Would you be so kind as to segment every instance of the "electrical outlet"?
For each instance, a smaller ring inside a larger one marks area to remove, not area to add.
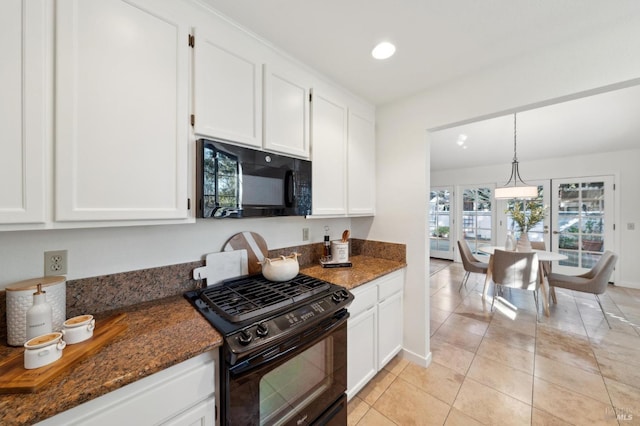
[[[44,262],[45,276],[59,275],[63,275],[67,274],[68,259],[68,255],[67,250],[59,250],[57,251],[50,251],[44,252]]]
[[[302,240],[304,241],[308,241],[309,239],[309,228],[303,228],[302,231]]]

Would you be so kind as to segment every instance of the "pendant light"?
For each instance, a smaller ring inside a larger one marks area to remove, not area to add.
[[[494,193],[495,199],[532,199],[538,197],[538,190],[537,186],[528,185],[521,179],[519,172],[519,165],[517,157],[516,143],[517,129],[516,115],[514,112],[514,155],[512,165],[511,175],[507,183],[502,187],[495,189]]]

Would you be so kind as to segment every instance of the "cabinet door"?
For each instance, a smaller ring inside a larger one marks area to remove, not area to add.
[[[163,426],[215,426],[215,412],[216,414],[215,398],[212,397],[198,404],[166,422],[162,423]]]
[[[313,194],[312,207],[313,215],[345,215],[347,211],[346,204],[346,160],[347,126],[347,106],[317,91],[313,91],[312,102],[312,121],[311,125],[312,133],[312,176]]]
[[[194,32],[195,37],[194,50],[194,131],[197,135],[226,140],[262,148],[262,98],[261,63],[256,53],[257,49],[238,34],[224,34],[222,28],[196,28]]]
[[[372,120],[364,116],[349,110],[347,167],[348,173],[348,214],[353,215],[373,215],[375,210],[375,126]]]
[[[403,292],[398,292],[388,297],[378,304],[378,336],[379,340],[378,345],[378,370],[382,369],[402,348],[403,330],[403,311],[402,304]]]
[[[188,26],[170,1],[134,0],[58,0],[56,5],[56,134],[55,139],[56,221],[170,219],[187,217],[188,80]]]
[[[2,59],[0,66],[0,127],[1,131],[0,154],[0,224],[21,223],[44,223],[45,189],[45,118],[47,95],[45,64],[45,14],[44,1],[18,0],[3,0],[0,4],[0,52]]]
[[[366,385],[377,374],[377,322],[376,307],[374,306],[368,310],[348,320],[348,328],[347,363],[348,367],[347,386],[347,394],[349,400]]]
[[[309,87],[302,78],[296,76],[294,72],[282,70],[272,65],[264,65],[264,146],[267,150],[285,153],[301,157],[308,158],[309,154]]]

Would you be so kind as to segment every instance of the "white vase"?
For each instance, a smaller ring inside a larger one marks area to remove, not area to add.
[[[516,251],[521,252],[531,252],[532,250],[531,244],[528,238],[528,236],[526,232],[521,232],[520,237],[517,242]]]
[[[508,251],[515,251],[516,249],[516,242],[514,237],[512,231],[508,231],[505,246],[505,250]]]

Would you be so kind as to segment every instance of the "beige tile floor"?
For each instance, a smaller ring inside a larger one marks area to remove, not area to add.
[[[460,264],[449,264],[440,269],[432,259],[431,294],[431,340],[432,362],[426,370],[396,356],[348,405],[348,424],[361,426],[392,425],[617,425],[640,425],[640,291],[611,286],[601,298],[613,329],[609,330],[593,296],[557,289],[558,304],[551,306],[551,317],[541,316],[537,324],[532,293],[513,290],[504,295],[518,309],[516,319],[511,319],[500,311],[491,312],[490,304],[483,304],[481,297],[484,275],[471,274],[467,289],[457,290],[464,273]]]

